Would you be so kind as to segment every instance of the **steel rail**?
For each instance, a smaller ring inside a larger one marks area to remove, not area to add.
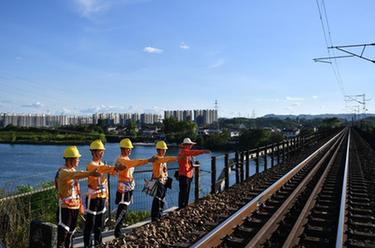
[[[221,238],[232,233],[234,227],[243,223],[243,219],[248,216],[252,213],[262,204],[266,201],[287,182],[304,167],[304,166],[318,155],[335,140],[342,135],[345,129],[337,134],[318,149],[297,165],[294,168],[281,178],[252,200],[241,208],[231,216],[208,233],[190,247],[214,247],[218,246],[221,242]]]
[[[317,200],[317,196],[321,191],[326,180],[329,172],[332,167],[335,160],[344,140],[343,138],[340,143],[337,147],[328,164],[311,194],[306,203],[288,236],[283,245],[283,248],[287,248],[296,246],[298,242],[300,235],[303,233],[305,222],[311,210],[314,206]]]
[[[351,134],[349,130],[349,133],[347,145],[346,157],[344,173],[343,181],[342,185],[342,189],[340,205],[340,210],[338,226],[337,230],[336,243],[336,248],[343,247],[344,245],[345,239],[346,223],[345,225],[346,209],[347,198],[348,172],[349,162],[350,142]]]
[[[279,223],[291,207],[298,197],[305,189],[310,181],[316,176],[318,171],[321,167],[331,156],[335,149],[337,150],[338,144],[342,142],[344,135],[338,138],[335,142],[319,161],[314,165],[314,167],[291,194],[289,196],[272,216],[263,226],[257,233],[248,243],[245,247],[248,248],[255,247],[259,247],[262,242],[266,241],[278,227],[277,223]]]

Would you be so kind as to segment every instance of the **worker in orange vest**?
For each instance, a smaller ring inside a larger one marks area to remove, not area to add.
[[[123,235],[121,230],[124,220],[125,222],[127,217],[128,207],[132,203],[133,192],[135,187],[135,183],[134,179],[133,174],[135,167],[141,166],[154,161],[154,158],[146,159],[140,159],[130,160],[129,156],[130,156],[133,148],[134,148],[130,139],[126,138],[120,141],[120,149],[121,153],[116,160],[115,164],[119,167],[123,167],[125,169],[118,173],[118,184],[115,203],[119,205],[118,206],[116,216],[116,220],[114,233],[115,237],[119,237]]]
[[[96,169],[87,172],[81,171],[76,171],[76,167],[78,166],[81,155],[76,146],[69,146],[64,151],[65,164],[57,171],[55,179],[55,185],[58,192],[58,235],[57,248],[69,248],[73,247],[72,241],[76,226],[78,214],[83,214],[83,207],[80,195],[79,179],[91,176],[100,176]]]
[[[88,180],[88,190],[86,200],[86,219],[84,231],[84,247],[91,247],[91,232],[94,231],[94,240],[95,246],[102,245],[102,231],[104,227],[104,220],[105,222],[104,214],[106,213],[108,204],[108,199],[110,192],[108,192],[108,182],[106,174],[115,175],[119,170],[123,170],[124,168],[120,166],[115,167],[110,165],[105,164],[102,160],[104,155],[105,147],[101,140],[95,140],[90,144],[90,148],[92,155],[92,160],[87,166],[87,171],[91,171],[96,170],[102,175],[98,176],[90,176]]]
[[[158,141],[156,144],[156,148],[157,154],[154,156],[155,160],[153,163],[153,168],[152,179],[157,181],[157,188],[156,195],[153,200],[152,204],[151,213],[151,220],[156,221],[160,219],[162,211],[164,207],[164,199],[166,194],[167,188],[171,188],[172,184],[172,179],[168,177],[168,173],[167,162],[173,162],[177,161],[177,156],[165,156],[166,152],[168,148],[166,143],[163,141]]]
[[[188,205],[189,200],[190,188],[193,175],[193,170],[192,157],[207,153],[210,153],[210,150],[191,150],[192,146],[197,143],[191,141],[190,138],[185,138],[180,146],[180,150],[178,156],[179,169],[178,173],[179,179],[179,209],[183,208]]]

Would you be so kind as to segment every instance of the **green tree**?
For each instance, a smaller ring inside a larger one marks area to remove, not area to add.
[[[171,142],[181,142],[185,137],[189,137],[192,139],[196,139],[197,125],[195,122],[189,121],[178,121],[174,118],[165,118],[163,122],[163,129],[168,141]]]
[[[133,138],[137,137],[137,133],[136,129],[137,127],[137,123],[134,121],[132,120],[128,122],[127,125],[127,135]]]
[[[256,147],[258,146],[262,146],[268,144],[279,142],[283,140],[283,138],[282,134],[273,132],[271,130],[261,129],[248,129],[243,131],[242,131],[239,138],[239,144],[241,148],[251,149]]]
[[[319,127],[321,129],[329,129],[341,127],[343,124],[343,123],[340,119],[336,118],[329,118],[322,120],[322,121]]]

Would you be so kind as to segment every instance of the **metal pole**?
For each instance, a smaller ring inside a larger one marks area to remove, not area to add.
[[[240,181],[239,174],[239,156],[238,152],[235,152],[235,169],[236,175],[235,173],[236,177],[236,183],[237,185]]]
[[[249,178],[250,172],[250,157],[249,157],[250,155],[248,149],[245,154],[246,154],[246,179]]]
[[[195,169],[195,201],[196,203],[199,199],[200,187],[200,166],[196,166]]]
[[[110,174],[107,174],[108,186],[108,223],[112,222],[111,221],[111,187],[110,178]]]
[[[227,154],[225,154],[224,163],[225,169],[224,174],[225,172],[225,189],[228,189],[229,187],[229,155]]]
[[[274,167],[274,150],[275,146],[273,142],[271,145],[271,168]]]
[[[264,151],[264,171],[268,170],[267,169],[267,150],[268,146],[266,145],[265,144]]]
[[[286,161],[286,155],[287,157],[286,153],[287,141],[284,141],[283,144],[283,163],[287,162]]]
[[[215,194],[216,192],[216,158],[217,157],[213,156],[211,158],[211,194]]]
[[[241,152],[240,155],[240,181],[243,182],[244,180],[244,152]]]
[[[259,147],[257,147],[256,152],[256,174],[260,173],[259,172]]]
[[[279,166],[280,162],[280,148],[281,142],[280,142],[278,143],[277,144],[277,163]]]

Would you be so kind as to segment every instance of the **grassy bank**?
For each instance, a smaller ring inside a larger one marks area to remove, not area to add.
[[[95,132],[86,133],[68,132],[53,130],[16,130],[18,131],[10,130],[0,130],[0,143],[21,144],[86,144],[90,142],[95,139],[100,139],[105,140],[105,136],[103,133]]]

